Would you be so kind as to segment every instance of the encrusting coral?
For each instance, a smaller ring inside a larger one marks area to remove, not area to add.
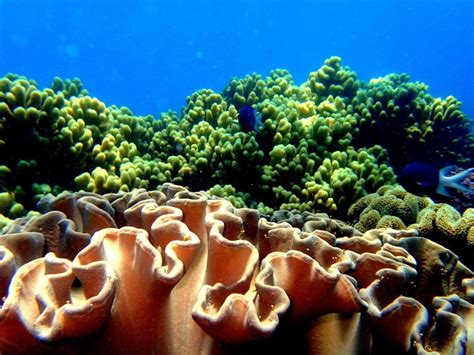
[[[366,195],[357,201],[349,208],[348,215],[349,220],[353,221],[355,228],[361,231],[366,231],[370,229],[390,227],[394,228],[399,227],[404,228],[416,222],[421,211],[427,207],[435,204],[429,197],[420,197],[410,193],[400,186],[383,186],[374,193]]]
[[[56,77],[50,88],[40,90],[33,80],[10,74],[0,80],[0,185],[11,201],[2,211],[6,217],[16,217],[33,209],[36,202],[47,193],[82,190],[98,193],[129,191],[135,188],[153,189],[168,181],[185,185],[198,190],[205,189],[217,196],[235,196],[235,204],[256,208],[266,213],[280,209],[297,209],[301,211],[324,212],[342,218],[351,204],[361,197],[395,181],[393,170],[415,159],[430,161],[443,157],[452,164],[473,164],[474,137],[470,133],[470,121],[459,111],[460,103],[450,96],[445,100],[431,98],[424,84],[409,82],[407,75],[391,75],[364,83],[337,57],[331,57],[301,85],[296,85],[288,71],[279,69],[273,71],[265,78],[257,74],[232,79],[220,94],[205,88],[190,95],[180,116],[170,111],[161,114],[159,120],[151,116],[137,117],[125,107],[107,106],[99,100],[90,96],[78,79],[63,81]],[[263,122],[255,131],[244,132],[239,125],[238,114],[244,105],[250,105]],[[399,154],[399,142],[408,148]]]
[[[468,208],[462,214],[450,205],[443,203],[435,203],[427,197],[420,197],[409,193],[399,186],[384,186],[375,193],[364,196],[351,206],[348,212],[348,218],[354,222],[354,227],[363,232],[376,228],[415,229],[421,237],[425,237],[442,244],[452,250],[464,260],[469,267],[474,267],[472,256],[474,252],[474,208]]]
[[[326,215],[298,214],[280,211],[270,217],[276,222],[270,222],[256,209],[235,208],[225,199],[210,199],[203,193],[193,193],[178,185],[164,184],[162,191],[138,191],[100,195],[89,193],[65,193],[58,197],[46,196],[40,204],[43,215],[16,221],[0,240],[10,239],[0,246],[0,266],[3,303],[0,309],[0,351],[5,354],[22,352],[79,353],[84,351],[98,353],[233,353],[294,351],[310,353],[382,353],[388,348],[397,353],[414,352],[471,353],[473,349],[474,274],[451,252],[439,244],[419,236],[415,230],[374,229],[362,234],[341,221],[332,220]]]

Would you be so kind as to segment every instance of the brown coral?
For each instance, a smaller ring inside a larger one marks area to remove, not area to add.
[[[303,351],[314,353],[378,353],[389,344],[392,350],[402,352],[414,351],[471,352],[472,345],[473,274],[454,255],[438,244],[417,236],[416,231],[372,230],[362,235],[339,221],[332,221],[326,216],[305,217],[306,232],[285,222],[268,222],[254,209],[235,209],[226,200],[210,200],[202,193],[192,193],[179,186],[166,184],[161,192],[138,191],[126,194],[92,195],[65,195],[42,204],[45,210],[57,208],[62,210],[61,219],[35,218],[25,224],[39,226],[47,221],[48,233],[19,231],[22,236],[42,236],[48,245],[49,233],[56,230],[52,221],[62,224],[64,220],[86,235],[94,233],[89,244],[70,261],[50,253],[25,263],[17,269],[15,257],[8,244],[0,248],[0,272],[5,301],[0,310],[0,351],[6,353],[39,351],[44,352],[144,353],[163,352],[172,354],[193,353],[213,353]]]

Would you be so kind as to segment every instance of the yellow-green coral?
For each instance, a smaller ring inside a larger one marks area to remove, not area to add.
[[[251,198],[250,194],[238,193],[235,188],[230,185],[226,185],[222,186],[218,185],[215,185],[207,191],[208,195],[211,197],[219,197],[224,198],[230,201],[235,208],[240,208],[249,206],[251,202]]]
[[[88,96],[88,91],[84,87],[82,83],[79,78],[76,78],[63,80],[59,77],[55,77],[51,85],[51,89],[56,93],[61,92],[64,97],[67,98],[75,97]]]
[[[421,211],[415,223],[408,227],[418,229],[421,236],[434,238],[433,236],[449,241],[456,242],[466,245],[471,248],[474,248],[474,208],[470,208],[464,211],[462,215],[455,209],[451,206],[446,204],[436,204],[428,207]]]
[[[323,65],[318,71],[310,73],[309,77],[305,85],[310,89],[315,101],[322,101],[331,95],[332,96],[344,98],[351,98],[356,95],[359,87],[359,83],[357,79],[356,74],[347,67],[342,67],[341,62],[341,58],[335,56],[326,60]]]
[[[37,198],[47,191],[55,192],[64,189],[99,192],[129,191],[135,188],[152,189],[168,181],[223,196],[234,195],[239,206],[247,205],[265,210],[288,208],[344,215],[351,204],[359,198],[395,181],[392,165],[403,164],[414,155],[403,148],[408,144],[434,144],[433,153],[441,155],[449,148],[447,155],[457,162],[467,162],[462,150],[471,147],[470,139],[450,137],[456,129],[462,133],[469,125],[459,109],[459,102],[449,96],[446,100],[433,99],[426,92],[426,85],[408,82],[408,77],[392,75],[365,84],[337,57],[331,57],[301,85],[297,85],[288,71],[281,69],[272,70],[266,78],[255,73],[240,79],[234,77],[221,93],[208,89],[202,89],[190,94],[180,115],[171,111],[162,113],[158,119],[151,116],[136,116],[126,107],[107,106],[97,98],[91,98],[78,79],[66,80],[55,78],[50,88],[40,90],[34,81],[10,74],[0,80],[0,175],[2,191],[14,194],[17,201],[30,210]],[[253,132],[242,131],[239,121],[239,112],[244,105],[250,105],[262,122]],[[400,226],[399,220],[381,215],[384,225]],[[393,155],[393,141],[401,147],[401,159]],[[362,138],[374,136],[374,131],[381,132],[379,141]],[[404,223],[407,217],[402,214],[399,218]]]
[[[474,208],[469,208],[461,214],[450,205],[442,203],[435,203],[427,197],[420,197],[409,193],[399,186],[384,186],[375,193],[364,196],[351,206],[347,216],[353,220],[355,228],[363,232],[376,228],[415,229],[421,237],[427,238],[447,246],[459,255],[466,256],[469,261],[474,250]]]
[[[351,104],[354,115],[358,122],[359,129],[352,144],[359,146],[365,146],[369,144],[382,144],[387,150],[392,163],[397,169],[412,161],[435,162],[441,160],[469,165],[474,164],[473,155],[466,153],[474,151],[474,136],[471,132],[472,123],[460,111],[461,103],[451,96],[444,99],[434,98],[427,93],[428,88],[425,84],[418,82],[410,82],[408,75],[404,74],[399,75],[391,74],[381,78],[373,79],[367,84],[361,87]]]
[[[366,195],[351,205],[348,211],[348,217],[355,222],[355,228],[363,232],[375,228],[391,227],[399,229],[403,229],[416,222],[419,217],[421,211],[434,204],[432,200],[426,197],[420,197],[409,193],[400,186],[391,186],[387,185],[380,188],[374,193]]]
[[[22,215],[24,211],[24,206],[19,203],[15,202],[15,194],[10,192],[4,192],[0,194],[0,214],[10,218],[16,218]]]

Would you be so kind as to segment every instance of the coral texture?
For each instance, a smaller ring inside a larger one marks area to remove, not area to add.
[[[460,109],[462,104],[450,95],[446,99],[434,98],[427,93],[428,87],[421,82],[409,82],[409,76],[405,74],[391,74],[381,78],[373,79],[360,90],[352,103],[359,122],[359,133],[354,141],[354,145],[381,144],[386,148],[390,156],[392,164],[397,168],[401,168],[409,161],[447,162],[457,162],[471,167],[474,163],[474,138],[470,130],[472,123],[465,119]],[[459,139],[449,139],[455,137]]]
[[[90,97],[78,79],[63,81],[56,77],[50,88],[41,90],[33,80],[10,74],[0,80],[0,184],[3,203],[0,212],[10,219],[26,214],[42,196],[49,193],[58,194],[64,190],[102,193],[132,190],[136,188],[153,189],[166,182],[182,184],[196,190],[205,189],[216,196],[231,197],[237,206],[257,208],[266,214],[279,209],[296,209],[301,211],[324,212],[336,217],[343,217],[351,204],[361,197],[395,181],[393,170],[415,160],[436,161],[441,157],[452,164],[473,165],[474,138],[470,131],[470,121],[460,112],[460,103],[453,98],[435,99],[429,95],[424,84],[410,82],[406,75],[391,75],[364,83],[337,57],[330,57],[300,85],[296,85],[288,71],[279,69],[273,71],[265,78],[257,74],[232,79],[221,93],[204,88],[187,97],[182,113],[165,112],[157,119],[151,116],[137,117],[125,107],[107,106],[97,98]],[[263,122],[255,131],[244,132],[239,125],[238,114],[243,105],[251,105]]]
[[[22,352],[73,353],[237,353],[290,351],[312,353],[380,353],[389,347],[394,353],[435,351],[446,353],[472,353],[474,284],[473,273],[451,252],[439,244],[419,236],[415,230],[373,229],[363,234],[340,221],[332,220],[326,215],[297,214],[281,211],[273,215],[274,222],[265,219],[257,209],[235,208],[226,199],[208,199],[204,193],[193,193],[178,185],[164,184],[162,191],[138,191],[100,195],[88,193],[64,194],[56,198],[49,196],[40,201],[43,215],[15,222],[0,249],[1,290],[4,301],[0,309],[0,351],[5,354]],[[71,241],[72,248],[63,248]]]
[[[354,227],[363,232],[371,229],[378,228],[413,229],[417,231],[421,237],[425,237],[442,244],[452,250],[470,267],[474,267],[474,262],[472,256],[474,252],[474,208],[468,208],[462,214],[450,205],[442,203],[435,203],[427,197],[419,197],[407,192],[399,186],[394,187],[386,186],[381,188],[375,193],[364,196],[351,206],[348,213],[348,217],[355,222]]]

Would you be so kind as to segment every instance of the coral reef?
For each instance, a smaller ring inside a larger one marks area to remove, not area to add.
[[[266,78],[254,73],[241,79],[233,78],[221,94],[204,88],[189,96],[181,114],[165,111],[158,120],[151,116],[136,117],[127,108],[109,107],[96,98],[91,97],[78,79],[66,80],[55,78],[50,88],[41,90],[33,80],[10,74],[0,80],[0,187],[8,201],[2,208],[3,217],[15,217],[33,209],[37,201],[46,194],[81,190],[98,193],[129,191],[135,188],[153,189],[168,181],[185,185],[195,190],[207,190],[214,195],[232,197],[235,205],[258,208],[266,214],[279,209],[296,209],[300,211],[324,212],[337,217],[344,217],[350,205],[361,197],[395,181],[393,170],[415,159],[430,161],[441,157],[453,164],[473,164],[474,137],[469,133],[470,121],[460,112],[460,103],[450,96],[444,100],[431,98],[424,84],[410,82],[406,75],[391,75],[364,83],[337,57],[331,57],[301,85],[296,85],[287,70],[273,70]],[[239,111],[245,105],[250,105],[264,122],[255,131],[243,132],[237,119]]]
[[[421,211],[427,207],[435,204],[430,198],[417,196],[408,192],[402,186],[383,186],[374,193],[362,197],[351,206],[348,211],[348,217],[357,229],[364,232],[370,229],[391,227],[394,228],[399,227],[404,228],[416,222]]]
[[[135,117],[125,108],[108,107],[96,98],[91,98],[78,79],[63,81],[56,77],[50,88],[39,90],[35,81],[10,74],[0,80],[0,174],[2,189],[12,194],[18,203],[28,210],[45,194],[51,192],[57,194],[67,189],[75,190],[83,188],[92,191],[112,191],[121,188],[142,187],[142,182],[134,176],[128,187],[116,179],[116,172],[121,176],[122,165],[137,155],[146,153],[146,147],[141,143],[151,140],[152,127],[156,121],[151,117]]]
[[[163,112],[159,118],[134,116],[127,107],[108,106],[90,95],[79,79],[65,80],[56,77],[49,88],[39,89],[35,81],[11,73],[0,79],[0,341],[0,353],[138,353],[201,354],[272,353],[384,353],[388,347],[394,353],[473,353],[474,291],[474,210],[464,195],[472,190],[472,171],[458,172],[474,165],[474,138],[471,121],[464,116],[455,97],[433,98],[422,83],[409,81],[407,74],[392,74],[363,83],[338,57],[329,58],[299,86],[287,70],[272,70],[266,78],[256,73],[231,80],[221,93],[206,88],[190,94],[181,113]],[[451,206],[409,193],[396,184],[395,171],[413,161],[458,166],[443,178],[463,184],[455,197],[464,211],[459,212]],[[239,114],[244,106],[263,122],[253,130],[239,125]]]
[[[409,76],[405,74],[398,75],[391,74],[384,77],[371,80],[368,84],[364,84],[352,102],[354,113],[357,117],[359,130],[353,142],[354,146],[365,146],[369,144],[380,144],[387,149],[391,163],[396,168],[401,168],[408,162],[416,161],[433,162],[444,162],[447,166],[454,162],[464,166],[471,167],[474,163],[474,137],[471,131],[472,122],[464,117],[460,109],[462,104],[450,95],[446,99],[434,98],[427,93],[428,87],[421,82],[409,82]]]
[[[409,193],[399,186],[384,186],[375,193],[364,196],[351,206],[348,212],[349,219],[353,221],[355,228],[363,232],[376,228],[413,229],[421,236],[442,244],[452,250],[464,260],[469,267],[474,268],[472,257],[474,250],[474,208],[468,208],[462,214],[450,205],[442,203],[435,203],[427,197],[420,197]]]
[[[225,199],[210,199],[203,193],[193,193],[180,186],[165,183],[161,191],[136,190],[128,193],[114,193],[101,196],[93,193],[64,193],[58,197],[46,196],[39,202],[43,215],[14,221],[9,233],[0,237],[0,291],[4,301],[0,308],[0,351],[4,354],[23,352],[71,353],[188,353],[215,354],[261,352],[332,353],[383,353],[388,347],[395,353],[429,352],[452,353],[472,353],[473,345],[474,275],[453,253],[441,245],[419,236],[415,230],[374,229],[361,233],[341,221],[333,220],[326,215],[280,211],[274,213],[270,222],[256,209],[235,208]]]

